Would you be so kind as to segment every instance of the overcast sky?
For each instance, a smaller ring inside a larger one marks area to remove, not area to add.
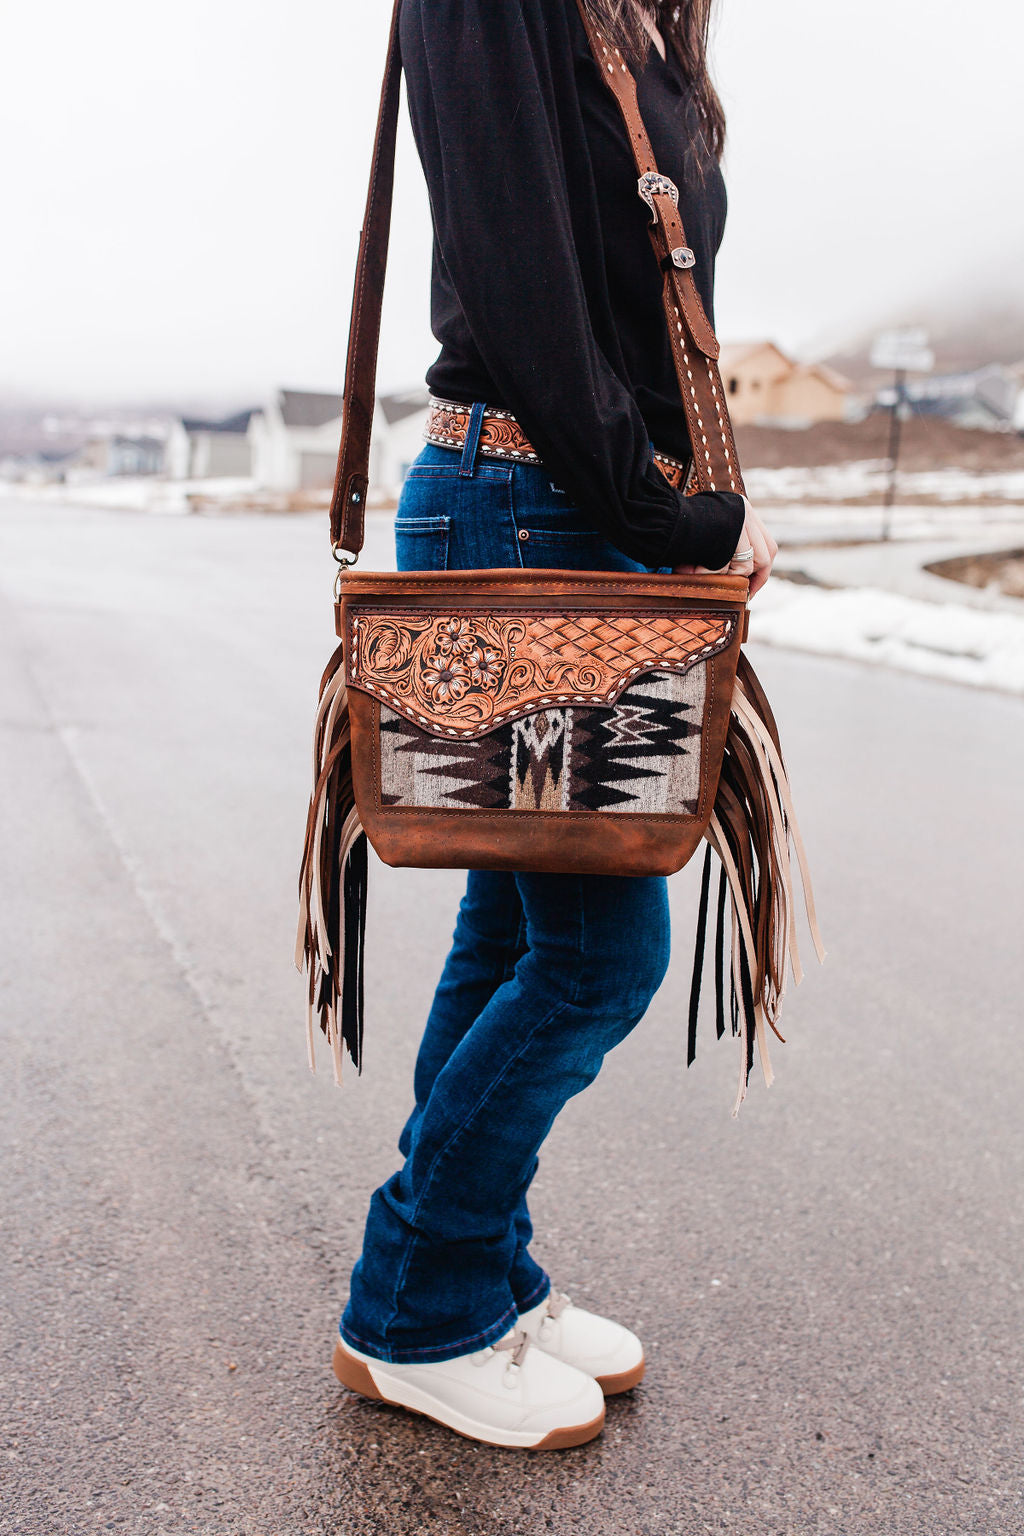
[[[355,252],[390,0],[181,0],[73,0],[7,8],[3,31],[0,287],[0,389],[56,395],[257,399],[275,385],[339,389]],[[995,292],[1024,294],[1024,4],[1010,0],[721,0],[714,69],[729,115],[729,224],[717,275],[719,333],[728,340],[767,335],[813,356],[880,317],[912,319],[922,301],[976,302]],[[403,130],[397,204],[405,236],[394,250],[379,378],[386,388],[415,384],[435,352],[427,321],[429,214],[408,129]]]

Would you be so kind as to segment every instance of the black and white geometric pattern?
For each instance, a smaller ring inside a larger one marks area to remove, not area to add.
[[[706,665],[697,665],[684,674],[651,672],[628,685],[614,706],[546,709],[497,729],[479,740],[438,738],[382,705],[380,738],[382,803],[386,806],[453,809],[583,811],[628,814],[692,814],[696,812],[700,781],[701,735],[706,686]]]

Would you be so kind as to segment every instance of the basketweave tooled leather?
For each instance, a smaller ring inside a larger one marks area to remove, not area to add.
[[[401,68],[398,25],[401,0],[395,0],[353,299],[345,383],[342,435],[330,515],[332,547],[356,555],[362,549],[375,390],[377,349],[390,227]],[[666,189],[651,193],[655,221],[648,227],[653,250],[664,271],[663,304],[671,348],[693,452],[694,473],[687,491],[744,491],[718,363],[719,347],[690,271],[672,265],[671,251],[687,244],[681,218]],[[595,61],[619,105],[639,175],[656,172],[654,153],[639,111],[635,80],[618,51],[609,44],[587,11],[584,0],[576,0]]]
[[[461,609],[454,604],[436,613],[394,606],[361,608],[351,613],[345,641],[348,686],[365,690],[408,719],[436,734],[467,739],[483,736],[495,727],[543,709],[577,705],[613,705],[630,682],[650,671],[683,673],[728,647],[737,630],[736,613],[681,613],[677,611],[517,611],[507,604],[498,609]]]
[[[519,422],[511,412],[489,408],[483,414],[477,452],[483,456],[502,460],[540,464],[540,459]],[[455,450],[464,448],[468,434],[471,411],[471,405],[436,398],[431,396],[423,436],[425,441],[434,445]],[[653,458],[671,486],[679,490],[685,490],[694,467],[656,450]]]

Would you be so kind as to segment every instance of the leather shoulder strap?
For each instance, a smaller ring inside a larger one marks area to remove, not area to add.
[[[663,302],[672,354],[686,415],[695,469],[693,491],[743,491],[732,428],[718,364],[719,347],[693,279],[694,254],[688,246],[678,206],[678,188],[657,170],[653,150],[639,110],[636,82],[618,49],[606,39],[582,0],[576,0],[596,64],[619,106],[638,172],[638,194],[652,211],[648,234],[663,273]]]
[[[687,247],[674,184],[657,170],[650,142],[639,111],[635,79],[616,48],[605,39],[581,0],[577,0],[594,58],[621,111],[638,171],[638,193],[651,211],[650,238],[664,275],[663,300],[672,354],[685,410],[695,467],[691,490],[744,490],[718,364],[719,346],[692,278],[693,254]],[[364,220],[357,259],[344,390],[343,428],[330,514],[332,549],[341,564],[351,563],[362,548],[376,382],[377,353],[391,220],[401,69],[399,33],[400,0],[395,0]]]
[[[377,355],[391,221],[401,70],[399,31],[400,0],[395,0],[392,18],[364,220],[360,238],[353,295],[343,402],[343,429],[330,513],[332,547],[340,563],[352,563],[343,552],[356,556],[363,546],[365,505],[368,486],[370,444],[375,402]]]

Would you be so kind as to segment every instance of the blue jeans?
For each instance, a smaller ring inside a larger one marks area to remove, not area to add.
[[[664,976],[669,954],[669,920],[665,879],[470,871],[447,960],[429,1014],[415,1069],[415,1105],[399,1140],[404,1165],[374,1193],[340,1331],[347,1343],[389,1363],[442,1360],[482,1348],[505,1334],[518,1315],[543,1299],[551,1284],[529,1250],[532,1234],[526,1194],[538,1164],[538,1152],[562,1106],[596,1077],[606,1053],[640,1022]],[[641,570],[592,528],[541,467],[478,458],[471,431],[466,453],[427,446],[409,471],[395,522],[399,569],[514,567]]]

